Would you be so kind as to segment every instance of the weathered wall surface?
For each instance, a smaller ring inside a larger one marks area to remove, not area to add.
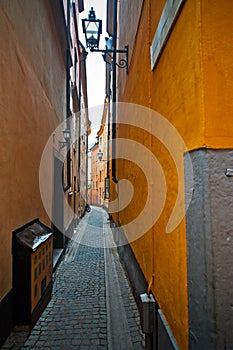
[[[22,47],[24,52],[24,57],[30,62],[31,68],[34,71],[38,78],[38,83],[40,83],[56,113],[62,122],[66,116],[66,104],[64,99],[61,104],[61,99],[65,97],[65,85],[61,84],[61,80],[66,78],[65,63],[65,58],[62,52],[57,35],[56,28],[54,23],[52,10],[48,0],[33,0],[33,7],[28,0],[19,1],[15,0],[10,1],[2,0],[1,2],[1,7],[6,17],[10,21],[10,26],[16,35],[18,45]]]
[[[1,78],[0,85],[1,102],[0,107],[1,131],[2,135],[0,149],[0,191],[1,195],[0,208],[1,217],[0,232],[1,241],[0,250],[0,301],[11,288],[11,281],[12,262],[11,247],[12,231],[37,217],[46,224],[50,225],[41,200],[39,188],[39,166],[42,153],[48,138],[62,117],[64,104],[61,100],[65,87],[64,79],[65,75],[64,63],[62,62],[60,50],[54,43],[58,43],[55,32],[52,18],[48,18],[47,6],[44,1],[33,1],[33,7],[31,1],[1,1],[0,10],[0,26],[1,48],[0,71]],[[55,56],[61,59],[54,60]],[[52,172],[52,163],[50,171]]]
[[[121,77],[125,73],[119,72],[119,94],[121,101],[134,103],[148,107],[160,113],[174,126],[184,141],[189,151],[201,148],[212,147],[217,149],[232,148],[233,144],[232,123],[232,76],[233,48],[230,26],[233,20],[232,2],[226,1],[223,5],[216,1],[212,2],[191,0],[184,1],[164,48],[155,67],[152,72],[150,58],[150,47],[162,12],[166,1],[154,1],[146,0],[138,11],[140,18],[131,57],[128,77]],[[163,167],[167,185],[166,202],[164,210],[156,224],[142,237],[130,245],[148,283],[153,272],[155,276],[152,290],[180,349],[187,349],[189,328],[188,309],[188,292],[187,285],[190,271],[187,271],[187,256],[192,253],[186,249],[186,235],[193,240],[191,228],[193,221],[186,227],[184,219],[171,234],[166,234],[166,225],[176,200],[179,185],[183,192],[181,211],[185,202],[185,183],[183,178],[178,176],[176,167],[164,144],[141,129],[130,127],[118,126],[118,136],[139,141],[151,150]],[[129,179],[136,190],[131,205],[125,210],[114,216],[116,223],[119,219],[123,224],[138,215],[146,199],[146,183],[135,165],[131,162],[119,160],[117,164],[117,177]],[[221,197],[221,201],[230,196],[230,191],[225,194],[216,190],[217,183],[211,187],[209,178],[198,190],[206,192],[209,200],[214,196]],[[216,283],[219,284],[221,272],[222,256],[216,253],[215,262],[218,260]],[[217,220],[230,222],[232,216],[226,208],[226,218],[216,215]],[[124,35],[121,30],[120,42],[127,44],[126,39],[134,26]],[[215,295],[221,305],[221,299],[225,303],[223,294],[218,290]],[[193,209],[192,218],[198,224],[200,218]],[[150,184],[156,192],[156,173]],[[125,7],[130,13],[130,7],[135,6],[127,0]],[[148,114],[145,123],[153,123],[153,117]],[[217,237],[214,241],[216,251],[221,244]],[[224,245],[225,253],[229,256],[229,245]],[[218,309],[219,321],[223,310]],[[193,267],[198,259],[193,256]],[[179,170],[186,171],[184,163]],[[212,211],[207,219],[211,223]],[[226,228],[223,227],[222,235],[226,234]],[[208,254],[213,254],[209,246]],[[226,268],[229,272],[229,261]],[[179,156],[184,157],[182,151]],[[156,205],[156,196],[153,204]],[[226,157],[222,152],[221,157]]]
[[[194,186],[195,190],[186,216],[187,228],[188,266],[189,324],[189,349],[231,349],[233,340],[232,329],[233,320],[232,303],[232,298],[233,282],[232,277],[233,255],[232,256],[233,244],[232,236],[233,204],[232,194],[233,186],[233,178],[225,175],[226,169],[231,167],[233,160],[233,150],[215,150],[202,149],[191,152],[191,156],[194,170]]]

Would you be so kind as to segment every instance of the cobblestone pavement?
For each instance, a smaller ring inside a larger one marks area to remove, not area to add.
[[[54,275],[53,293],[51,301],[29,335],[25,328],[15,328],[3,346],[1,350],[18,349],[24,350],[33,349],[69,350],[76,349],[104,349],[115,350],[144,349],[144,337],[140,327],[139,313],[130,288],[128,280],[120,263],[118,254],[113,242],[106,212],[99,208],[93,206],[91,212],[84,216],[74,233],[74,237],[69,243],[64,257]],[[100,248],[106,246],[106,242],[113,248]]]

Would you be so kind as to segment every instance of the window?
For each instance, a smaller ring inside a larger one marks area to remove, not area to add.
[[[38,279],[37,278],[37,266],[34,270],[34,280]]]
[[[38,292],[37,284],[35,284],[34,289],[34,297],[37,297],[37,290]]]

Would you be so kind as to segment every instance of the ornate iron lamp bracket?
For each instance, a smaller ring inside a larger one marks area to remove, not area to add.
[[[110,57],[112,65],[113,64],[114,64],[120,68],[125,68],[128,75],[128,45],[124,47],[126,48],[124,49],[115,49],[117,50],[108,49],[104,50],[92,48],[89,50],[92,52],[102,52],[104,60],[107,62],[107,56]],[[125,54],[125,58],[122,58],[118,61],[120,62],[114,62],[114,58],[112,54]]]

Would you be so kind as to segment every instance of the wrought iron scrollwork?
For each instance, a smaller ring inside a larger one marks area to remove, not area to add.
[[[91,52],[102,52],[102,55],[105,62],[111,64],[115,65],[114,64],[120,68],[126,68],[126,72],[128,73],[128,45],[127,47],[126,45],[124,50],[102,50],[91,48]],[[116,62],[114,57],[113,53],[118,54],[125,54],[126,58],[123,58],[118,61],[120,62]]]
[[[118,63],[116,61],[116,65],[120,68],[126,68],[127,66],[127,61],[125,59],[121,59]]]

